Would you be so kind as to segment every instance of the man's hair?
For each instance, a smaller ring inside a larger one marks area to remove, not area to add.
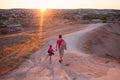
[[[62,35],[59,35],[59,38],[62,38]]]

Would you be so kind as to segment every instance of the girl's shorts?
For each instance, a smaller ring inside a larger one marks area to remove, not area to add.
[[[47,55],[51,56],[55,54],[54,53],[50,53]]]

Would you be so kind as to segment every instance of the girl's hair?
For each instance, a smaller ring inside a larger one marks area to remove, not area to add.
[[[62,38],[62,35],[59,35],[59,38]]]
[[[52,47],[52,45],[49,45],[49,47]]]

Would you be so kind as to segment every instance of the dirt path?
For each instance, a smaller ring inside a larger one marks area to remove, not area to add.
[[[88,25],[88,27],[77,32],[66,35],[63,37],[67,42],[68,49],[65,53],[64,60],[62,64],[59,64],[59,59],[58,52],[55,52],[55,54],[52,58],[52,62],[50,65],[49,60],[47,53],[47,49],[49,44],[52,44],[55,48],[55,44],[57,37],[45,40],[49,42],[45,45],[45,46],[35,53],[36,54],[31,55],[30,59],[25,62],[17,69],[6,75],[0,79],[1,80],[120,80],[119,75],[120,77],[120,64],[117,63],[108,59],[103,58],[88,54],[83,53],[81,49],[82,47],[84,36],[88,34],[87,33],[95,29],[102,27],[105,24],[100,24],[94,24]]]

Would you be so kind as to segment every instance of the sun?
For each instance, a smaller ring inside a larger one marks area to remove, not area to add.
[[[46,11],[49,5],[49,2],[48,4],[46,0],[36,0],[36,2],[33,2],[36,4],[32,5],[36,7],[36,8],[41,10],[42,11]]]
[[[43,12],[45,12],[47,9],[48,8],[38,8]]]
[[[37,6],[36,4],[36,8],[39,9],[43,12],[47,10],[47,6],[46,6],[42,4],[38,4]]]

